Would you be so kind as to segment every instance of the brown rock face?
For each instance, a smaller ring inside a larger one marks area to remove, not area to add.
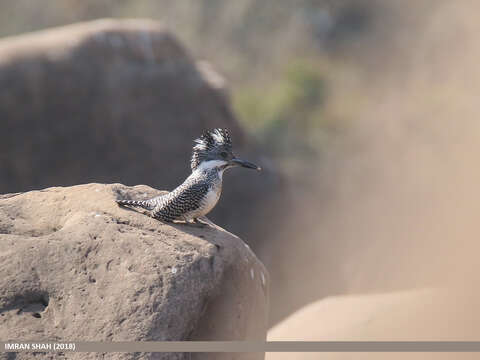
[[[268,170],[269,166],[248,143],[231,110],[222,78],[205,63],[196,64],[187,52],[169,32],[157,23],[143,20],[99,20],[0,40],[0,87],[5,90],[0,93],[0,118],[3,122],[0,137],[0,193],[24,191],[52,186],[65,186],[91,182],[137,184],[147,184],[157,188],[172,189],[183,181],[190,172],[189,161],[193,139],[201,135],[204,130],[216,127],[225,127],[231,130],[237,154],[257,163],[267,170],[260,176],[252,172],[239,170],[227,175],[222,200],[212,214],[212,218],[232,231],[241,235],[247,234],[254,216],[253,208],[267,202],[268,197],[275,192],[276,179]]]
[[[265,339],[267,323],[267,271],[242,240],[216,226],[198,228],[180,224],[165,224],[136,211],[118,207],[114,201],[119,194],[140,197],[153,195],[159,192],[147,186],[127,187],[123,185],[88,184],[66,188],[59,187],[0,197],[0,340],[23,340],[43,339],[47,340],[124,341],[175,340],[224,340]],[[143,354],[141,358],[184,358],[182,354]],[[238,353],[238,359],[252,359],[263,358],[263,354],[251,354],[243,357]],[[102,354],[79,354],[79,358],[94,358]],[[131,358],[132,354],[118,354],[119,358]]]

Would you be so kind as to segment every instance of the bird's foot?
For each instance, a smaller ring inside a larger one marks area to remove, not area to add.
[[[209,220],[204,217],[202,219],[198,218],[196,218],[189,220],[187,220],[184,222],[190,226],[192,226],[200,228],[210,227],[212,224]]]
[[[204,228],[208,226],[209,224],[205,222],[204,222],[197,218],[193,219],[189,224],[191,224],[195,226],[200,228]]]

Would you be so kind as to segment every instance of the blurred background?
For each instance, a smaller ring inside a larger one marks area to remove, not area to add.
[[[478,275],[477,265],[480,201],[478,156],[480,145],[480,124],[478,116],[480,81],[479,2],[472,0],[447,1],[313,0],[185,0],[179,1],[127,0],[45,0],[41,2],[0,0],[0,121],[2,125],[0,152],[0,192],[11,192],[92,181],[99,182],[145,183],[154,187],[170,189],[187,175],[191,142],[206,127],[220,126],[232,128],[236,153],[267,168],[263,175],[233,171],[226,177],[225,194],[211,219],[246,240],[269,269],[271,280],[271,339],[414,339],[472,339],[480,328],[475,304]],[[140,20],[123,23],[93,22],[32,35],[19,34],[103,18],[151,19],[160,22],[168,30],[158,30],[152,22]],[[448,326],[454,313],[457,326]]]

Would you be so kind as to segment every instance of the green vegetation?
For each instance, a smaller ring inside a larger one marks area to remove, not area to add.
[[[328,113],[327,109],[330,93],[330,87],[329,74],[321,64],[311,61],[302,60],[293,62],[287,66],[278,80],[265,87],[243,88],[234,94],[234,108],[240,119],[251,133],[276,157],[284,157],[288,155],[295,157],[308,157],[318,154],[327,144],[328,140],[339,128],[339,122],[335,121],[333,114]]]
[[[324,0],[319,1],[305,0],[298,1],[276,0],[253,1],[243,0],[228,2],[216,0],[188,0],[176,2],[168,1],[139,0],[134,2],[107,0],[99,2],[94,0],[47,0],[40,2],[25,0],[7,1],[0,0],[0,37],[103,17],[124,18],[147,17],[164,23],[190,51],[193,57],[210,61],[216,69],[228,79],[228,86],[233,92],[233,100],[236,113],[243,124],[274,158],[285,160],[301,160],[321,156],[332,144],[368,102],[363,94],[365,79],[357,81],[362,71],[359,59],[363,53],[370,53],[373,49],[364,36],[370,31],[370,15],[373,10],[380,11],[377,2],[349,0],[335,2]]]

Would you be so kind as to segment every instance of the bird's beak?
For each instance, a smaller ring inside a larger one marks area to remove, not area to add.
[[[258,171],[262,170],[261,169],[260,167],[250,162],[242,160],[237,158],[233,158],[230,162],[233,166],[239,166],[247,168],[254,169]]]

